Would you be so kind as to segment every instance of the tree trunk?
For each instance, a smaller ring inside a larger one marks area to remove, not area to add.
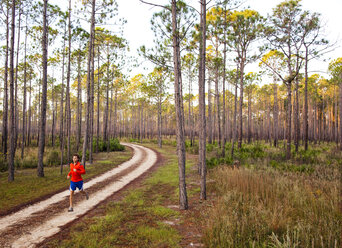
[[[340,80],[339,91],[340,89],[339,94],[339,121],[340,119],[339,126],[340,131],[339,135],[340,145],[340,150],[342,150],[342,81],[341,83],[342,79],[342,73],[340,74],[340,78],[341,82]]]
[[[240,104],[239,111],[239,120],[240,118],[239,125],[239,135],[238,146],[239,150],[242,146],[243,130],[243,96],[244,84],[243,86],[244,80],[244,67],[245,65],[244,58],[241,58],[240,69],[240,101],[239,106]]]
[[[6,27],[6,41],[5,56],[4,77],[4,91],[3,110],[3,114],[2,141],[2,145],[4,157],[4,159],[7,159],[7,154],[8,134],[8,63],[9,43],[9,7],[7,6]]]
[[[334,91],[337,93],[334,98],[335,104],[335,112],[334,116],[335,130],[334,139],[336,143],[337,147],[338,145],[339,140],[338,137],[338,90]]]
[[[239,68],[237,68],[236,73],[237,73],[236,77],[235,86],[234,105],[234,113],[233,124],[232,131],[233,129],[232,138],[231,156],[233,159],[234,155],[234,145],[236,138],[237,124],[236,126],[237,118],[237,93],[239,74]]]
[[[201,45],[200,53],[201,51],[200,60],[200,65],[201,63],[200,69],[199,92],[199,150],[200,177],[201,175],[200,183],[200,199],[205,201],[207,197],[206,192],[206,172],[207,174],[206,165],[206,126],[205,103],[205,75],[206,67],[205,63],[206,59],[206,0],[201,0],[200,5],[201,3],[201,40],[200,47]],[[218,111],[219,113],[219,106]],[[220,124],[219,127],[220,130]]]
[[[219,66],[217,63],[215,70],[215,95],[217,115],[217,119],[218,137],[218,143],[220,148],[222,144],[221,123],[220,118],[221,120],[220,109],[220,99],[218,83],[219,83]],[[216,55],[218,58],[218,51],[216,51]]]
[[[211,85],[211,80],[209,77],[208,84],[208,143],[211,144],[213,143],[213,129],[212,112],[212,102]]]
[[[247,94],[248,100],[248,119],[247,134],[248,132],[247,137],[247,141],[249,145],[251,142],[251,95],[250,97],[251,93],[252,92],[248,92]]]
[[[14,95],[14,50],[15,28],[15,0],[13,0],[12,3],[12,21],[11,26],[10,57],[10,112],[10,153],[8,159],[8,180],[9,182],[14,181],[14,167],[15,145],[15,105],[14,100],[15,102]]]
[[[25,137],[26,131],[26,95],[27,89],[26,90],[27,76],[27,64],[26,60],[27,44],[27,29],[28,31],[27,24],[28,26],[27,20],[27,16],[26,18],[26,22],[25,39],[24,58],[24,79],[23,98],[23,111],[22,130],[22,142],[21,157],[23,160],[24,156],[24,149],[26,141],[26,135]]]
[[[177,4],[176,0],[172,0],[172,27],[173,49],[173,57],[175,80],[175,100],[176,114],[177,132],[176,130],[177,138],[177,153],[178,157],[179,179],[179,201],[180,209],[188,209],[188,203],[186,187],[185,176],[185,153],[184,130],[184,119],[182,115],[182,106],[183,102],[181,92],[181,78],[180,55],[180,45],[178,29],[177,24]]]
[[[223,80],[222,85],[223,97],[222,95],[223,100],[223,104],[222,109],[223,109],[222,116],[222,153],[221,152],[222,157],[225,157],[225,153],[226,135],[226,100],[225,89],[226,69],[226,40],[227,16],[226,5],[224,9],[225,14],[224,27],[223,31],[224,35],[224,39],[223,56]]]
[[[304,95],[305,93],[304,100],[304,122],[304,143],[305,151],[309,150],[308,149],[308,47],[306,47],[305,60],[305,82]]]
[[[47,51],[48,45],[48,38],[47,15],[47,5],[48,0],[44,0],[43,21],[43,31],[42,44],[43,56],[42,60],[43,68],[42,93],[41,114],[39,131],[40,133],[39,138],[38,161],[37,173],[38,177],[44,177],[43,163],[43,159],[45,144],[45,139],[46,119],[47,97],[47,69],[48,49]]]
[[[90,142],[89,161],[91,165],[93,162],[93,154],[94,146],[93,148],[94,121],[94,101],[95,97],[94,92],[95,85],[94,81],[95,81],[94,77],[95,71],[94,72],[95,64],[95,47],[93,44],[93,55],[91,63],[92,63],[91,80],[91,103],[90,122]],[[95,30],[94,32],[93,43],[95,40]],[[94,31],[95,29],[95,23],[94,25]]]
[[[110,78],[109,71],[110,58],[109,53],[109,46],[107,46],[108,57],[107,64],[107,76],[108,78],[106,80],[106,101],[105,112],[104,129],[104,142],[108,142],[108,120],[109,112],[108,114],[109,108],[109,76]],[[107,148],[109,148],[108,146]]]
[[[32,117],[31,119],[32,114],[31,105],[31,101],[32,85],[32,74],[30,74],[30,79],[29,96],[29,105],[28,118],[28,122],[27,139],[27,145],[30,146],[31,142],[31,123]]]
[[[18,99],[18,70],[20,43],[20,35],[21,29],[20,31],[21,23],[21,13],[22,15],[21,0],[19,3],[19,7],[18,26],[18,34],[17,45],[16,58],[15,83],[15,99],[17,99]],[[17,147],[18,134],[19,116],[18,105],[18,101],[16,100],[15,103],[15,151]]]
[[[61,90],[60,109],[60,125],[59,136],[60,146],[61,156],[60,171],[61,176],[63,172],[64,150],[64,116],[63,112],[64,98],[64,74],[65,56],[65,38],[63,44],[62,71],[62,79]],[[66,34],[66,24],[65,27],[64,33]]]
[[[288,95],[287,100],[287,118],[286,131],[287,143],[286,154],[286,158],[289,159],[291,158],[291,125],[292,107],[292,102],[291,104],[292,97],[291,82],[289,82],[286,84],[287,86]]]
[[[295,103],[294,110],[294,135],[295,151],[298,152],[299,144],[299,137],[300,133],[299,118],[299,81],[298,77],[296,77],[295,90],[295,98],[294,105]]]
[[[92,64],[93,56],[93,41],[94,37],[95,21],[95,0],[92,0],[92,10],[91,21],[90,34],[89,41],[88,56],[87,77],[87,100],[86,121],[86,126],[83,144],[82,155],[82,163],[85,167],[86,157],[86,153],[88,145],[89,134],[90,128],[90,121],[91,101],[91,81],[92,74],[91,76],[93,69],[92,70],[93,62]]]
[[[82,92],[81,83],[81,52],[79,48],[78,61],[77,59],[78,69],[78,74],[77,78],[78,82],[77,87],[77,127],[76,146],[76,150],[78,153],[79,149],[80,141],[81,137],[82,121],[82,95],[81,90]]]
[[[67,138],[68,136],[67,145],[67,161],[71,161],[70,155],[71,151],[71,145],[70,141],[71,137],[71,116],[70,97],[70,84],[71,64],[71,37],[72,39],[71,32],[71,0],[69,0],[69,5],[68,18],[69,22],[68,27],[68,58],[67,77],[66,97],[66,105],[67,119],[66,117],[67,123],[66,127],[67,129]]]
[[[99,151],[99,144],[100,126],[100,47],[98,44],[98,71],[97,75],[98,77],[97,92],[97,122],[96,139],[96,153],[100,152]]]
[[[161,149],[162,147],[162,107],[161,109],[162,101],[162,85],[161,87],[162,82],[159,82],[159,88],[158,105],[158,145]],[[190,101],[190,92],[189,94],[189,103]],[[189,117],[190,119],[190,114]]]
[[[116,87],[115,90],[115,94],[114,109],[114,138],[117,138],[117,122],[118,124],[117,119],[118,119],[117,114],[117,92],[118,94],[117,90],[118,91]]]

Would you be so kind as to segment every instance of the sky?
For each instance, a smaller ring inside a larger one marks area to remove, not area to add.
[[[321,14],[322,23],[324,27],[325,38],[332,42],[332,43],[337,42],[339,47],[319,60],[313,61],[310,67],[311,73],[317,73],[324,74],[327,70],[329,61],[338,57],[342,57],[342,13],[341,15],[342,4],[342,0],[302,0],[302,9],[317,12]],[[126,18],[127,22],[124,31],[124,36],[129,42],[132,54],[137,54],[136,52],[139,47],[143,45],[147,47],[153,46],[153,33],[150,28],[151,26],[150,21],[154,12],[160,11],[160,8],[144,4],[137,0],[117,0],[119,7],[119,15]],[[280,0],[247,0],[243,7],[249,7],[257,11],[264,16],[271,13],[273,8],[279,3],[283,1]],[[169,2],[165,0],[149,0],[150,2],[154,2],[160,4]],[[199,4],[199,0],[192,0],[194,6]],[[247,69],[255,70],[256,66],[251,65]],[[142,64],[147,66],[147,61]]]

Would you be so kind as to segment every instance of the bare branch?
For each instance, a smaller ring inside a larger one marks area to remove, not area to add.
[[[138,0],[141,2],[145,4],[151,5],[155,7],[160,7],[168,10],[171,11],[171,8],[170,8],[166,6],[156,4],[148,2],[142,0]]]
[[[267,66],[267,67],[271,69],[271,71],[277,75],[282,81],[285,81],[283,77],[280,75],[282,74],[280,74],[271,66],[265,61],[261,59],[258,59],[263,63]]]

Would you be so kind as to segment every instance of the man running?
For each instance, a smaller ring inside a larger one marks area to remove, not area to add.
[[[80,159],[78,154],[74,154],[73,157],[73,163],[70,164],[70,171],[67,176],[68,180],[71,176],[70,185],[70,205],[68,211],[68,212],[72,212],[73,210],[73,199],[74,191],[75,191],[77,187],[85,196],[88,201],[89,198],[88,193],[83,190],[83,180],[81,176],[81,174],[85,174],[85,170],[83,165],[80,164],[79,159]]]

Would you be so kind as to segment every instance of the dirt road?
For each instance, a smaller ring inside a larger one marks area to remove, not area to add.
[[[84,215],[107,198],[115,193],[150,169],[157,161],[157,154],[150,149],[138,145],[122,143],[132,148],[134,153],[133,157],[130,160],[123,163],[117,167],[85,183],[84,187],[90,194],[90,200],[84,199],[83,195],[76,193],[75,196],[74,212],[67,213],[69,190],[57,194],[45,200],[32,205],[12,214],[0,218],[0,247],[33,247],[43,241],[47,238],[57,233],[67,224]]]

